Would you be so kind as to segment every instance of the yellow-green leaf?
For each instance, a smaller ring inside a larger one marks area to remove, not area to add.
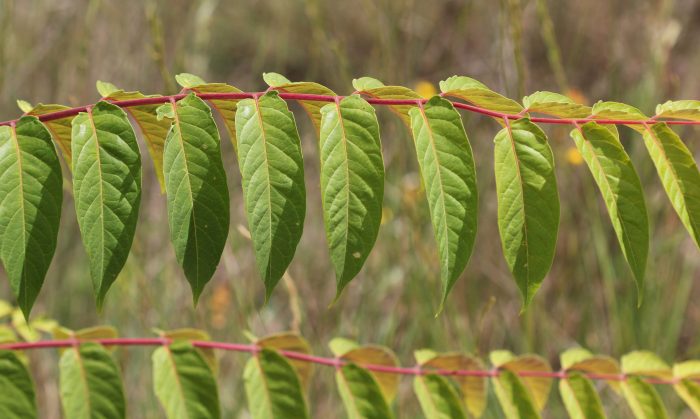
[[[697,416],[700,416],[700,383],[697,381],[700,376],[700,361],[692,360],[673,365],[673,375],[674,379],[679,380],[674,386],[675,391],[686,403]]]
[[[253,419],[297,418],[302,419],[308,418],[308,412],[301,385],[295,369],[288,361],[275,350],[263,348],[247,362],[243,375],[250,413]]]
[[[635,277],[639,304],[642,300],[649,243],[649,224],[642,186],[636,171],[618,138],[608,130],[594,122],[590,122],[571,130],[571,136],[575,142],[576,146],[590,170],[603,197],[611,221],[623,253]]]
[[[185,89],[198,93],[240,93],[241,90],[225,83],[207,83],[202,79],[197,76],[187,73],[182,73],[175,76],[177,82]],[[221,116],[224,122],[227,132],[232,143],[235,149],[237,146],[235,122],[235,117],[237,106],[239,99],[208,99],[207,101]]]
[[[198,350],[188,342],[180,341],[156,349],[152,356],[154,390],[169,419],[216,419],[220,417],[219,397],[216,381],[212,371]]]
[[[94,343],[82,343],[63,352],[60,361],[60,391],[63,410],[66,418],[84,419],[101,418],[125,418],[125,401],[120,373],[116,364],[109,353],[101,345]]]
[[[493,111],[511,114],[518,114],[523,111],[523,107],[517,102],[491,90],[487,86],[480,82],[471,78],[462,76],[453,76],[439,83],[441,92],[446,96],[459,98],[480,107]]]
[[[311,348],[307,341],[302,337],[297,334],[290,332],[284,332],[266,336],[255,341],[258,346],[270,349],[274,349],[280,351],[287,351],[307,354],[311,354]],[[296,370],[303,387],[307,387],[310,382],[311,376],[313,372],[313,363],[291,359],[287,360]]]
[[[270,87],[280,92],[291,93],[310,94],[336,96],[336,94],[328,88],[320,84],[313,82],[292,82],[280,74],[272,72],[268,73],[263,73],[263,79]],[[310,118],[319,135],[321,126],[321,113],[320,109],[326,104],[326,102],[310,100],[300,100],[299,102]]]
[[[169,121],[158,119],[156,109],[160,106],[157,104],[148,104],[128,107],[123,108],[125,112],[131,116],[138,126],[148,147],[149,152],[154,164],[154,168],[161,187],[161,191],[165,190],[163,174],[163,150],[164,144],[170,125]],[[155,97],[160,97],[160,95],[145,95],[137,91],[126,91],[119,89],[111,83],[101,81],[97,81],[97,90],[103,96],[103,100],[112,101],[119,101]]]
[[[438,354],[432,353],[420,352],[416,354],[416,359],[423,369],[452,370],[460,370],[481,371],[485,370],[483,363],[477,358],[460,353],[448,353]],[[486,407],[487,401],[487,379],[483,377],[470,376],[464,375],[456,375],[451,377],[459,386],[465,403],[470,414],[475,417],[480,417],[483,413]]]
[[[643,136],[646,148],[657,170],[660,180],[673,207],[698,247],[700,247],[700,172],[691,152],[674,131],[665,123],[645,125]]]
[[[379,80],[368,77],[362,77],[358,79],[353,79],[352,83],[357,93],[373,98],[382,99],[413,100],[419,101],[423,99],[418,93],[408,88],[401,86],[386,86]],[[411,128],[411,118],[409,114],[410,110],[419,105],[418,104],[398,105],[389,105],[389,108],[401,118],[405,125]]]
[[[523,98],[523,105],[528,112],[535,112],[555,116],[561,118],[585,118],[591,114],[591,108],[587,106],[574,102],[571,98],[557,93],[545,91],[538,91]]]
[[[0,417],[4,419],[28,419],[37,417],[36,401],[34,387],[31,377],[25,366],[19,358],[11,351],[0,350]]]

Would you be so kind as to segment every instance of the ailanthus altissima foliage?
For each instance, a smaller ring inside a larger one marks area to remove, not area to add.
[[[410,412],[402,407],[408,397],[416,397],[425,418],[480,418],[488,411],[499,417],[530,419],[540,418],[552,398],[559,397],[571,418],[606,418],[606,408],[601,401],[601,393],[606,386],[612,389],[611,395],[627,406],[625,416],[647,419],[668,417],[665,402],[671,392],[658,393],[658,386],[671,386],[693,414],[700,415],[700,361],[690,360],[670,366],[651,352],[639,351],[626,354],[619,361],[608,356],[596,355],[582,348],[572,348],[560,354],[556,371],[545,358],[530,354],[517,355],[499,349],[490,353],[487,361],[463,352],[439,353],[429,348],[414,351],[415,362],[403,367],[389,348],[376,345],[361,345],[345,338],[334,338],[328,344],[330,356],[313,355],[305,339],[289,331],[258,338],[251,335],[251,344],[212,342],[206,332],[194,329],[157,331],[158,337],[133,339],[119,338],[117,329],[103,326],[74,331],[59,326],[54,322],[35,320],[26,325],[19,311],[1,302],[0,319],[12,317],[12,324],[0,321],[0,418],[12,419],[37,417],[35,389],[24,351],[42,348],[57,348],[60,356],[57,383],[65,418],[124,418],[127,404],[120,364],[114,354],[121,345],[146,346],[143,350],[150,351],[154,394],[168,418],[191,418],[216,419],[222,416],[217,382],[218,358],[229,352],[242,352],[248,358],[240,375],[247,400],[236,401],[255,419],[302,419],[311,417],[314,408],[307,403],[307,387],[320,374],[335,374],[338,407],[342,406],[350,419],[391,419],[398,413],[408,417],[419,417],[418,412]],[[412,380],[413,394],[397,391],[402,380]],[[39,331],[52,334],[53,340],[40,341]]]
[[[616,125],[626,125],[639,132],[675,211],[695,242],[700,245],[700,173],[690,151],[670,126],[678,119],[700,124],[700,101],[684,100],[660,104],[651,119],[629,104],[602,101],[589,108],[555,92],[537,92],[517,102],[468,77],[454,76],[440,83],[441,94],[425,100],[407,87],[387,86],[372,77],[353,80],[354,94],[344,97],[315,82],[293,82],[276,73],[262,75],[269,88],[266,93],[247,93],[225,83],[209,83],[189,73],[175,77],[185,92],[171,97],[122,91],[110,83],[96,83],[102,99],[95,105],[79,108],[18,102],[25,115],[17,120],[0,123],[0,256],[21,309],[28,315],[40,289],[54,253],[62,202],[60,155],[71,171],[76,211],[99,306],[123,266],[133,241],[141,195],[141,157],[137,144],[137,130],[148,149],[166,197],[171,241],[177,258],[192,289],[195,303],[216,269],[227,238],[229,226],[229,187],[221,158],[220,135],[212,113],[219,113],[236,150],[247,217],[258,268],[268,299],[293,258],[302,234],[307,206],[302,149],[294,115],[289,111],[287,100],[298,101],[310,117],[319,138],[321,165],[320,181],[326,237],[337,280],[337,299],[363,266],[374,245],[380,226],[385,180],[380,131],[373,105],[388,105],[411,131],[434,232],[442,282],[440,310],[468,262],[476,240],[478,197],[474,156],[458,108],[492,116],[502,127],[493,140],[499,229],[504,256],[527,307],[553,263],[559,225],[559,201],[552,149],[538,122],[570,124],[572,139],[599,188],[620,246],[635,278],[641,301],[649,244],[649,224],[644,195],[636,170],[620,141]]]

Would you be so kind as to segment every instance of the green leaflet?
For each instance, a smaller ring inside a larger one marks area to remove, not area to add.
[[[177,82],[184,88],[197,93],[240,93],[241,90],[225,83],[207,83],[202,79],[197,76],[187,73],[182,73],[175,76]],[[235,149],[237,147],[235,121],[235,115],[239,99],[210,99],[206,101],[221,115],[230,139]]]
[[[643,381],[641,378],[634,376],[629,376],[625,382],[621,384],[623,394],[630,408],[637,419],[659,419],[668,417],[662,401],[659,395],[652,385]]]
[[[280,92],[290,93],[311,94],[326,95],[335,96],[336,94],[328,88],[315,82],[292,82],[280,74],[272,72],[268,73],[263,73],[263,79],[270,87]],[[321,128],[321,108],[325,106],[325,102],[309,100],[300,100],[299,102],[310,118],[318,134]]]
[[[225,173],[221,157],[219,134],[209,107],[194,94],[190,94],[175,105],[163,105],[171,111],[174,121],[165,143],[164,152],[164,167],[170,235],[175,251],[176,256],[192,289],[195,305],[207,281],[211,279],[219,262],[227,238],[229,225],[229,196]]]
[[[156,109],[161,105],[157,104],[148,104],[144,105],[132,106],[123,108],[125,112],[131,116],[139,127],[142,133],[152,159],[153,160],[155,172],[161,187],[161,191],[165,191],[165,186],[163,174],[163,147],[170,125],[169,121],[161,120],[157,119]],[[96,86],[99,93],[103,96],[103,100],[114,101],[119,101],[152,97],[158,97],[161,95],[145,95],[137,91],[131,91],[129,92],[119,89],[111,83],[101,81],[97,81]]]
[[[657,117],[664,118],[685,119],[699,121],[700,119],[700,101],[696,100],[680,100],[676,101],[668,101],[662,104],[657,105],[656,110]]]
[[[0,350],[0,417],[7,419],[23,419],[36,418],[37,414],[34,387],[31,377],[25,366],[15,354],[11,351]]]
[[[579,373],[570,373],[568,378],[559,381],[559,390],[563,401],[569,416],[573,419],[590,419],[605,418],[600,399],[593,384],[590,380]]]
[[[572,130],[571,135],[579,151],[589,168],[600,190],[623,253],[635,277],[638,293],[638,302],[642,301],[644,285],[644,277],[649,245],[649,224],[643,190],[637,173],[621,143],[610,131],[594,122],[589,122]]]
[[[110,418],[125,418],[125,402],[121,377],[118,368],[111,356],[101,345],[94,343],[84,343],[63,352],[60,361],[60,394],[65,417],[73,419]]]
[[[441,370],[484,370],[484,366],[479,359],[460,353],[451,353],[437,354],[429,350],[422,350],[415,353],[416,359],[424,370],[431,368]],[[487,405],[487,387],[488,383],[486,377],[481,377],[461,375],[451,377],[458,385],[461,390],[462,395],[468,411],[473,417],[481,417]]]
[[[141,194],[141,160],[135,135],[124,111],[112,104],[101,101],[86,113],[81,113],[73,119],[72,139],[75,206],[83,243],[89,258],[91,274],[98,307],[102,306],[106,293],[126,262],[133,239],[138,216]]]
[[[675,364],[673,368],[673,377],[678,380],[681,380],[676,384],[674,384],[674,388],[677,393],[686,403],[696,415],[700,415],[700,384],[696,381],[700,376],[700,361],[687,361],[681,363]]]
[[[427,374],[425,375],[416,375],[413,382],[414,391],[417,396],[424,414],[426,418],[437,419],[466,419],[466,415],[461,405],[459,397],[452,384],[445,378],[436,374]]]
[[[7,272],[10,283],[20,307],[27,318],[44,281],[45,276],[55,252],[62,205],[62,177],[60,164],[50,134],[36,117],[22,117],[15,127],[0,127],[0,258]]]
[[[337,298],[348,283],[355,277],[362,267],[375,243],[381,221],[384,186],[384,170],[378,123],[374,109],[364,100],[357,96],[349,96],[338,103],[328,104],[321,109],[322,118],[320,136],[321,176],[321,188],[325,229],[333,264],[335,268],[337,284]]]
[[[559,200],[555,177],[553,156],[544,132],[528,119],[520,119],[506,125],[495,137],[495,171],[498,205],[498,223],[505,259],[516,280],[522,294],[525,308],[529,304],[551,266],[556,245],[559,220]]]
[[[390,367],[394,367],[398,365],[398,360],[393,352],[389,349],[383,346],[373,345],[360,346],[355,342],[348,339],[340,338],[334,338],[329,344],[330,349],[336,357],[354,364],[361,367],[364,365],[378,365]],[[393,402],[398,391],[400,376],[392,373],[372,371],[367,371],[372,376],[378,385],[385,399],[389,403]]]
[[[241,172],[246,211],[258,267],[266,288],[266,301],[291,262],[302,233],[306,209],[306,196],[301,146],[294,117],[276,91],[271,91],[258,98],[239,101],[236,117],[236,125],[238,141],[238,159]]]
[[[274,350],[263,348],[247,362],[243,375],[250,413],[253,419],[267,419],[288,418],[303,419],[309,417],[299,379],[294,369],[287,360]]]
[[[379,80],[369,77],[362,77],[358,79],[353,79],[352,83],[357,92],[373,98],[384,99],[415,100],[423,100],[419,94],[408,88],[401,86],[386,86]],[[398,115],[407,127],[411,128],[411,117],[409,114],[410,110],[416,107],[417,103],[414,105],[390,105],[389,108]]]
[[[516,374],[521,371],[538,371],[543,373],[547,373],[551,372],[551,368],[545,359],[535,355],[527,355],[515,356],[508,351],[502,350],[490,352],[489,356],[492,364],[501,371],[509,371]],[[547,377],[527,376],[521,377],[514,375],[518,380],[527,390],[532,399],[533,405],[538,411],[542,411],[547,401],[551,389],[552,379]]]
[[[628,120],[632,121],[643,120],[647,120],[648,118],[645,114],[635,107],[623,103],[607,101],[608,102],[599,101],[592,107],[591,115],[595,118],[601,119]],[[627,126],[640,132],[644,132],[644,126],[640,124],[627,124]]]
[[[545,91],[539,91],[523,98],[523,105],[528,112],[536,112],[556,116],[562,118],[587,118],[591,113],[591,108],[575,102],[570,98],[561,94]]]
[[[255,344],[260,347],[282,351],[288,351],[307,354],[311,354],[311,349],[309,344],[303,337],[291,332],[282,332],[263,337],[255,340]],[[287,359],[288,361],[296,371],[303,389],[307,388],[310,382],[314,367],[314,363],[306,362],[301,360]]]
[[[453,76],[439,83],[440,90],[447,96],[459,98],[467,101],[477,106],[494,111],[512,114],[517,114],[523,111],[523,107],[518,103],[491,90],[484,84],[468,77],[460,76]]]
[[[498,377],[494,377],[491,381],[497,398],[505,416],[510,419],[522,419],[541,418],[528,391],[518,376],[513,372],[502,369]]]
[[[379,386],[369,371],[352,363],[349,363],[336,370],[336,382],[349,419],[383,419],[392,418],[393,416]]]
[[[477,226],[478,194],[476,183],[475,166],[470,145],[459,114],[448,100],[435,96],[421,107],[416,107],[410,111],[412,128],[422,179],[425,186],[432,222],[441,262],[442,296],[438,313],[442,310],[448,294],[457,279],[464,269],[472,252]]]
[[[45,125],[50,132],[53,139],[61,151],[64,160],[68,167],[72,170],[72,156],[71,151],[72,133],[72,123],[73,117],[71,116],[46,122]],[[25,115],[38,117],[42,115],[70,109],[70,107],[56,104],[38,104],[34,106],[24,101],[17,101]]]
[[[637,419],[666,418],[667,414],[661,398],[653,386],[647,382],[643,381],[642,377],[652,377],[664,379],[669,379],[672,375],[672,371],[666,363],[653,353],[648,351],[636,351],[624,355],[621,360],[621,371],[627,376],[627,380],[621,383],[622,393],[631,409]]]
[[[154,390],[169,419],[211,419],[220,417],[220,410],[217,383],[209,366],[198,350],[189,343],[180,341],[167,346],[163,346],[155,350],[152,356]]]
[[[195,341],[209,341],[210,337],[208,333],[202,330],[190,328],[184,328],[180,329],[163,331],[159,331],[160,335],[165,338],[171,339],[174,341],[184,341],[188,342]],[[197,350],[209,366],[215,377],[218,372],[218,361],[213,348],[197,347]]]
[[[645,125],[643,136],[645,145],[673,207],[698,247],[700,247],[700,173],[691,153],[675,132],[665,123]]]

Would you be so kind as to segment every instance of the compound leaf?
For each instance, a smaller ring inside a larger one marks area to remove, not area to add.
[[[543,131],[528,119],[520,119],[506,125],[495,137],[495,171],[498,205],[498,224],[505,258],[522,294],[525,308],[529,304],[551,266],[556,245],[559,220],[559,200],[556,182],[552,152]]]
[[[71,348],[63,352],[60,361],[60,392],[65,417],[80,419],[103,418],[125,418],[125,401],[122,382],[119,369],[109,353],[99,344],[87,342]]]
[[[253,419],[297,418],[301,419],[308,418],[308,411],[299,379],[293,366],[275,350],[263,348],[247,362],[244,372],[244,383],[250,412]]]
[[[212,277],[217,267],[227,238],[229,225],[229,197],[225,173],[221,156],[219,134],[209,107],[194,94],[190,94],[175,105],[169,104],[163,106],[169,108],[174,121],[165,143],[164,152],[164,167],[170,235],[178,262],[182,266],[193,293],[193,298],[196,303],[205,285]]]
[[[238,159],[241,172],[246,212],[256,256],[256,261],[266,287],[266,301],[291,262],[302,233],[306,209],[306,196],[301,146],[294,117],[276,91],[271,91],[258,98],[239,101],[236,117],[236,125],[238,141]]]
[[[217,385],[212,371],[206,361],[198,350],[189,343],[184,341],[178,341],[169,345],[161,347],[155,350],[152,356],[154,390],[169,419],[199,419],[220,418],[220,411]]]
[[[58,230],[60,221],[62,201],[62,177],[60,164],[50,134],[36,117],[25,116],[18,121],[17,125],[0,127],[0,258],[7,272],[10,283],[20,307],[27,318],[43,283],[56,248]]]
[[[101,101],[85,113],[80,113],[73,121],[72,139],[74,180],[73,189],[77,216],[83,243],[89,258],[91,274],[98,306],[102,306],[105,295],[126,262],[133,239],[138,216],[141,196],[141,160],[134,132],[124,111],[115,105]]]
[[[442,285],[442,296],[438,313],[442,310],[448,294],[455,282],[466,266],[472,251],[476,233],[478,198],[475,167],[470,145],[459,114],[448,100],[435,96],[422,106],[410,110],[412,128],[422,179],[425,186],[434,232],[440,258]]]
[[[378,124],[374,109],[364,100],[358,96],[349,96],[338,102],[324,106],[321,110],[322,117],[320,137],[321,161],[321,189],[326,236],[336,274],[337,286],[336,299],[348,283],[355,277],[362,267],[375,243],[381,221],[384,186],[384,170]]]

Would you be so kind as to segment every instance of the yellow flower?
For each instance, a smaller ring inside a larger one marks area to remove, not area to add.
[[[580,153],[576,147],[569,147],[566,152],[565,156],[568,163],[572,165],[580,165],[583,163],[583,159]]]
[[[428,99],[437,94],[437,90],[435,85],[428,81],[422,80],[417,82],[415,87],[415,91],[422,97]]]

